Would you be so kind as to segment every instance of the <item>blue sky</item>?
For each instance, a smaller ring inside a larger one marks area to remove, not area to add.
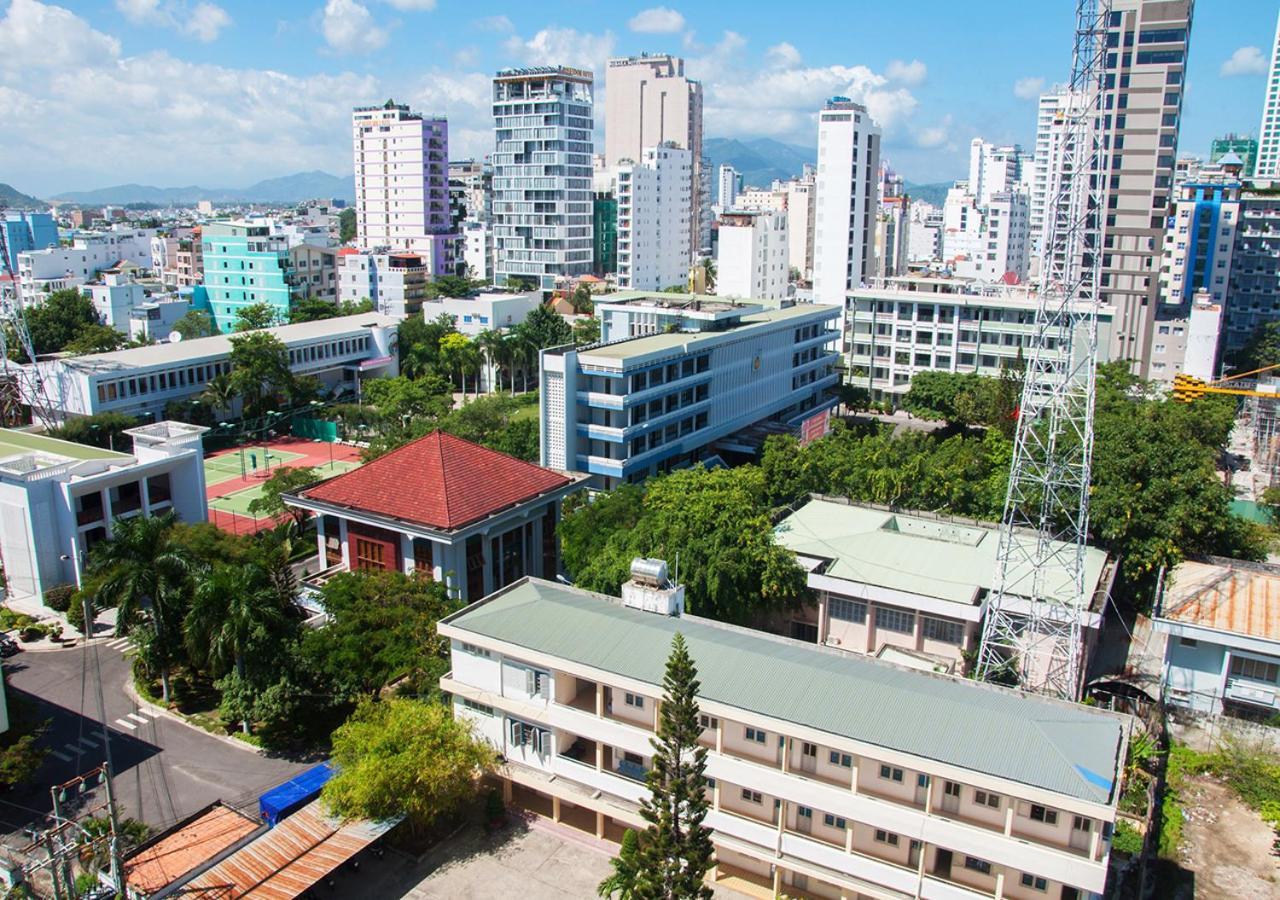
[[[487,78],[508,65],[562,63],[602,70],[606,58],[645,50],[679,52],[706,86],[706,135],[720,137],[767,137],[810,146],[817,140],[814,113],[825,97],[839,92],[865,100],[885,128],[884,154],[909,181],[928,182],[963,177],[970,138],[1032,143],[1037,90],[1067,76],[1074,4],[1068,0],[908,0],[897,2],[704,2],[624,3],[584,0],[505,4],[434,0],[4,0],[0,0],[0,116],[8,128],[0,143],[0,179],[25,191],[45,194],[133,181],[157,185],[240,186],[268,177],[314,168],[350,173],[349,107],[392,97],[450,117],[452,156],[480,155],[491,149]],[[1199,0],[1193,30],[1180,152],[1205,154],[1211,136],[1228,131],[1256,132],[1277,11],[1276,0]]]

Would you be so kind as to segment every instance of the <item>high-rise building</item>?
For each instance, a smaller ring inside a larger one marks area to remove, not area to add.
[[[736,203],[738,195],[742,187],[742,177],[732,165],[723,164],[718,168],[717,185],[717,204],[724,210],[732,209]]]
[[[1048,195],[1053,188],[1053,176],[1061,167],[1062,143],[1068,131],[1066,117],[1069,101],[1069,91],[1065,87],[1057,86],[1040,96],[1037,113],[1037,130],[1030,183],[1029,224],[1033,252],[1039,254],[1046,238],[1045,229],[1045,211],[1054,199]]]
[[[4,230],[5,241],[8,257],[9,272],[16,274],[18,270],[18,253],[45,249],[59,246],[60,238],[56,222],[50,213],[22,212],[10,212],[0,222],[0,229]]]
[[[1242,173],[1245,178],[1252,178],[1258,155],[1258,139],[1232,133],[1211,140],[1209,164],[1218,164],[1222,158],[1230,154],[1234,154],[1239,157],[1243,165]]]
[[[625,160],[639,161],[648,150],[669,143],[691,153],[689,197],[689,249],[686,263],[702,256],[705,249],[702,244],[702,181],[711,175],[703,166],[703,84],[685,77],[685,60],[668,54],[643,55],[609,60],[606,74],[605,125],[605,166],[618,166]]]
[[[785,211],[736,211],[721,213],[716,261],[716,292],[719,296],[755,300],[781,301],[787,297],[789,269],[789,252],[787,218]]]
[[[647,148],[638,162],[623,160],[617,167],[617,267],[619,288],[636,290],[653,290],[686,283],[690,261],[688,249],[693,230],[692,209],[689,196],[693,186],[691,152],[671,142],[660,146]]]
[[[1100,300],[1116,310],[1110,358],[1131,360],[1134,372],[1145,377],[1149,370],[1151,341],[1159,299],[1161,251],[1172,188],[1193,0],[1113,0],[1107,24],[1103,102],[1103,123],[1110,154],[1110,171],[1105,190]]]
[[[882,198],[877,218],[875,236],[876,277],[889,277],[906,274],[908,259],[910,212],[910,199],[904,195]]]
[[[426,117],[390,100],[382,106],[356,107],[352,116],[356,203],[357,242],[363,249],[411,250],[426,256],[428,266],[434,274],[452,274],[455,262],[457,237],[452,226],[449,203],[448,125],[444,117]]]
[[[980,206],[987,206],[995,193],[1019,189],[1025,175],[1023,169],[1026,156],[1019,145],[1000,146],[975,137],[971,143],[968,187]]]
[[[1019,190],[1003,190],[988,194],[986,203],[980,203],[968,184],[960,182],[949,191],[944,208],[943,259],[956,276],[992,282],[1009,276],[1015,282],[1022,282],[1027,276],[1029,244],[1028,222],[1029,210],[1027,194]]]
[[[835,97],[828,101],[820,114],[819,124],[813,291],[814,301],[844,307],[847,292],[863,283],[874,274],[874,244],[872,231],[878,210],[880,130],[863,106],[843,97]]]
[[[1280,177],[1280,17],[1278,17],[1277,28],[1272,44],[1272,51],[1258,141],[1258,152],[1253,174],[1258,179],[1274,179]]]
[[[294,275],[288,241],[284,236],[272,235],[270,225],[262,221],[209,222],[202,229],[202,249],[204,272],[204,286],[208,301],[208,309],[216,329],[223,333],[234,332],[238,314],[244,308],[265,304],[273,309],[278,326],[288,322]]]
[[[495,138],[493,189],[494,234],[496,251],[495,282],[504,284],[513,277],[531,282],[545,292],[554,289],[557,276],[589,275],[592,265],[593,77],[590,71],[560,66],[500,70],[493,82]]]
[[[800,178],[781,183],[776,186],[785,193],[788,224],[789,256],[789,267],[799,273],[801,279],[807,281],[812,278],[816,201],[815,169],[806,163],[804,172]]]
[[[617,272],[618,268],[617,246],[618,232],[618,202],[615,192],[611,191],[594,191],[593,196],[593,248],[592,273],[598,276],[603,276]]]

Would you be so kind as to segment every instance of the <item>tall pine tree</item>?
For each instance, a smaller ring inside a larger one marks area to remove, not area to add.
[[[676,633],[667,662],[657,735],[651,742],[655,752],[646,780],[651,796],[642,803],[641,814],[649,825],[641,836],[634,897],[646,900],[684,900],[688,898],[710,898],[713,892],[702,881],[713,862],[711,831],[702,824],[708,811],[705,770],[707,749],[696,743],[700,733],[697,698],[699,687],[696,668],[681,634]]]

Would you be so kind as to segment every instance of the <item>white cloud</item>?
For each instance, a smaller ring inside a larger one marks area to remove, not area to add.
[[[670,8],[660,6],[643,10],[629,20],[628,26],[631,31],[639,33],[664,34],[673,34],[681,32],[685,26],[684,16],[679,12]]]
[[[528,39],[513,34],[505,43],[506,51],[526,64],[544,66],[564,65],[588,69],[600,76],[597,88],[601,86],[605,66],[609,57],[613,55],[617,40],[610,30],[600,35],[580,32],[571,28],[550,27],[541,30]]]
[[[919,129],[915,134],[915,142],[918,147],[928,149],[938,148],[943,146],[948,142],[952,123],[952,116],[948,114],[937,124]]]
[[[406,11],[431,11],[435,9],[437,4],[437,0],[382,0],[397,10]]]
[[[354,54],[369,53],[385,45],[388,38],[387,30],[376,25],[367,7],[354,0],[327,0],[323,13],[321,30],[327,44],[337,52]]]
[[[798,66],[801,61],[801,56],[798,50],[791,44],[787,42],[783,42],[766,49],[766,60],[772,65],[787,68]]]
[[[511,33],[515,31],[515,27],[511,19],[505,15],[495,15],[482,18],[477,20],[473,23],[475,27],[481,30],[498,33]]]
[[[1265,74],[1267,65],[1260,49],[1255,46],[1246,46],[1235,50],[1231,57],[1222,63],[1219,72],[1221,76],[1226,77]]]
[[[36,0],[13,0],[4,18],[0,19],[0,72],[7,70],[19,71],[24,68],[38,70],[77,66],[96,59],[113,58],[119,55],[121,48],[118,39],[93,30],[85,21],[64,8],[42,4]]]
[[[901,60],[893,60],[888,63],[885,74],[889,80],[910,86],[918,86],[926,80],[927,74],[927,67],[925,63],[916,59],[909,62],[905,62]]]
[[[1045,81],[1044,77],[1028,76],[1016,80],[1013,87],[1013,92],[1016,97],[1023,100],[1030,100],[1037,99],[1043,92]]]
[[[207,0],[201,0],[192,7],[186,0],[115,0],[116,7],[126,19],[135,24],[168,28],[186,36],[205,42],[215,41],[223,29],[232,23],[232,19],[225,9]]]

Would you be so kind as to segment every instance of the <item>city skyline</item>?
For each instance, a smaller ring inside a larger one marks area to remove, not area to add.
[[[963,177],[970,138],[1033,145],[1038,92],[1067,74],[1071,9],[987,3],[982,11],[928,2],[923,20],[934,25],[885,39],[903,24],[894,8],[858,9],[859,27],[843,30],[812,27],[814,22],[847,15],[833,4],[813,2],[796,21],[776,21],[776,9],[737,7],[731,20],[709,3],[612,7],[547,5],[538,12],[479,17],[446,0],[312,0],[282,4],[266,14],[240,0],[93,0],[71,8],[29,0],[11,0],[0,15],[0,109],[33,124],[2,142],[0,164],[6,180],[25,193],[48,194],[132,181],[163,186],[194,183],[215,187],[316,168],[342,175],[350,173],[349,108],[393,98],[423,112],[448,116],[454,157],[480,156],[493,150],[489,88],[494,71],[511,65],[558,64],[590,67],[602,95],[606,59],[645,51],[681,54],[706,89],[706,137],[767,137],[816,148],[818,111],[826,97],[842,93],[866,103],[884,128],[884,155],[911,182],[937,182]],[[1276,11],[1274,3],[1197,6],[1179,153],[1207,155],[1210,138],[1229,131],[1256,132]],[[600,147],[605,122],[598,114],[595,134]]]

